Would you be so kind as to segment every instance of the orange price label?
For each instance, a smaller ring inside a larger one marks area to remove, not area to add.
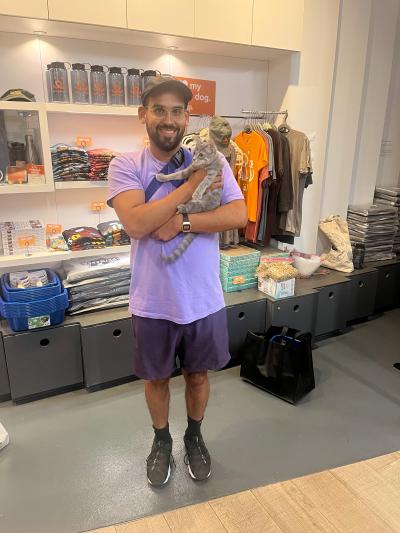
[[[46,227],[46,234],[57,234],[61,233],[62,226],[60,225],[62,224],[47,224]]]
[[[89,136],[84,137],[82,136],[78,136],[76,139],[76,146],[82,147],[83,148],[88,147],[92,145],[92,138]]]
[[[36,244],[36,237],[33,235],[29,235],[31,236],[27,236],[19,237],[18,240],[19,247],[27,247],[32,246]]]
[[[236,285],[242,284],[245,283],[245,277],[243,276],[237,276],[233,277],[233,284]]]
[[[99,212],[105,209],[106,207],[106,206],[105,202],[92,202],[90,207],[92,212]]]

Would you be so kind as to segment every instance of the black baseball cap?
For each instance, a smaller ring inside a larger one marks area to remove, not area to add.
[[[20,101],[35,102],[35,97],[33,94],[26,90],[22,89],[11,89],[7,91],[1,96],[0,100],[5,101]]]
[[[144,88],[141,96],[142,104],[145,105],[147,100],[149,96],[155,96],[163,93],[169,91],[175,92],[179,94],[183,99],[186,106],[193,97],[193,93],[186,84],[176,79],[171,76],[164,76],[153,77],[149,80]]]

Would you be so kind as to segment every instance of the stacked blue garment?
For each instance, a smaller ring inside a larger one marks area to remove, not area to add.
[[[89,173],[90,169],[88,153],[82,148],[71,146],[64,144],[57,144],[51,147],[51,153],[54,181],[83,181],[89,179]]]

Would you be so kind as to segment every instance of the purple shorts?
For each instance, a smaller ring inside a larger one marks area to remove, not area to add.
[[[204,372],[208,370],[217,370],[223,368],[230,360],[226,310],[225,308],[213,314],[188,324],[178,324],[167,320],[147,318],[137,316],[133,316],[133,325],[135,341],[134,368],[134,374],[142,379],[151,380],[169,378],[177,368],[175,357],[179,357],[180,366],[189,373]]]

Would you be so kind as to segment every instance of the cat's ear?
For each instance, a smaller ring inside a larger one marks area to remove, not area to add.
[[[197,151],[199,150],[202,144],[202,142],[199,136],[196,136],[196,140],[195,149]]]

